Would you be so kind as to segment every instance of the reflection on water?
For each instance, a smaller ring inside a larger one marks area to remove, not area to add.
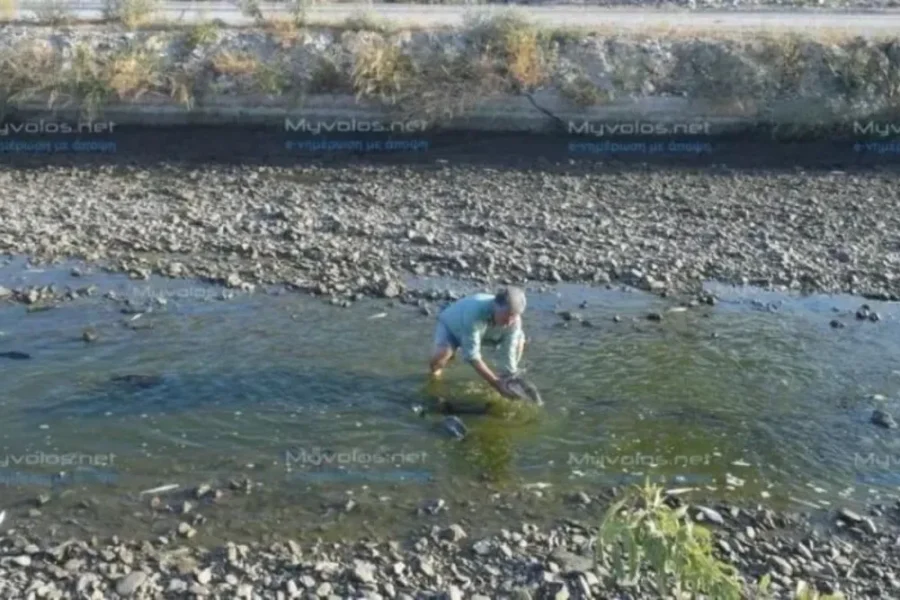
[[[780,496],[810,494],[811,486],[827,490],[820,499],[859,483],[897,485],[892,463],[859,461],[858,454],[898,455],[890,435],[868,423],[876,393],[881,408],[895,409],[900,338],[895,306],[879,306],[881,323],[857,322],[850,314],[861,302],[845,298],[776,298],[778,309],[758,310],[773,298],[719,290],[724,300],[717,306],[665,314],[659,324],[644,318],[649,311],[666,311],[663,301],[642,294],[561,286],[557,293],[531,294],[526,326],[530,341],[523,364],[547,403],[540,409],[498,399],[464,365],[453,364],[439,384],[427,384],[426,374],[434,321],[406,308],[389,308],[384,301],[363,302],[348,310],[295,295],[245,295],[223,302],[199,283],[152,281],[140,288],[144,300],[163,294],[168,302],[139,317],[152,328],[137,331],[124,326],[119,305],[83,299],[49,311],[28,314],[21,305],[0,307],[0,350],[29,352],[33,360],[2,362],[0,454],[58,453],[115,454],[116,461],[106,480],[78,480],[72,472],[66,485],[119,495],[170,483],[186,486],[244,476],[263,485],[252,508],[276,520],[303,513],[304,490],[397,487],[407,502],[436,497],[476,499],[479,493],[524,482],[545,482],[557,489],[582,489],[662,477],[669,486],[709,486],[754,496],[766,488]],[[453,440],[439,429],[443,415],[412,410],[439,399],[487,405],[486,414],[460,414],[470,433],[463,442]],[[61,467],[43,464],[0,466],[0,486],[10,489],[52,487]],[[28,274],[12,267],[0,270],[0,284],[10,287],[36,279],[72,284],[65,271]],[[79,287],[94,282],[102,289],[135,290],[139,285],[115,276],[90,275],[76,281]],[[559,309],[578,311],[594,325],[564,324],[552,313]],[[85,345],[80,334],[89,325],[100,339]],[[379,463],[372,458],[380,453],[408,458]],[[828,326],[835,317],[847,322],[843,330]],[[197,287],[207,292],[186,294],[172,291]],[[329,460],[296,460],[300,456],[333,457]]]

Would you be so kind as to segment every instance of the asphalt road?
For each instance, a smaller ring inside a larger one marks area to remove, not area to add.
[[[628,29],[655,29],[659,28],[724,30],[745,29],[749,30],[760,29],[809,31],[815,29],[851,32],[865,36],[900,32],[900,10],[877,12],[860,12],[776,11],[769,10],[749,11],[694,12],[682,10],[629,9],[559,5],[555,6],[518,6],[517,10],[546,25],[561,26],[585,26]],[[386,19],[419,26],[458,25],[474,9],[481,11],[505,10],[502,6],[469,6],[355,3],[311,7],[306,16],[314,23],[336,23],[363,12],[373,12]],[[163,2],[158,15],[161,19],[189,22],[198,20],[219,19],[230,25],[250,24],[253,20],[243,14],[233,2]],[[85,20],[102,18],[104,3],[96,0],[70,0],[74,17]],[[20,19],[33,18],[35,7],[43,4],[42,0],[22,0],[14,13]],[[261,3],[261,10],[266,17],[287,14],[284,4]]]

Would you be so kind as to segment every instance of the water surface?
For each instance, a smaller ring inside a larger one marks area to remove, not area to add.
[[[425,377],[434,321],[415,308],[371,300],[344,310],[298,294],[239,294],[221,301],[219,289],[194,282],[153,279],[145,283],[99,272],[75,279],[66,267],[29,271],[15,261],[0,270],[0,286],[45,284],[79,287],[92,283],[155,308],[139,317],[121,312],[122,305],[100,299],[81,299],[48,311],[28,313],[22,305],[0,305],[0,350],[31,353],[29,361],[0,360],[0,497],[7,506],[49,491],[61,497],[42,509],[50,520],[76,514],[81,525],[134,534],[155,529],[139,491],[174,482],[186,488],[208,481],[229,491],[221,503],[209,507],[208,535],[320,527],[336,532],[403,528],[421,503],[438,498],[491,506],[491,493],[530,487],[518,510],[505,511],[503,519],[550,518],[569,492],[638,481],[648,474],[674,487],[692,486],[744,499],[770,495],[773,502],[805,501],[823,505],[871,496],[870,487],[884,491],[900,486],[897,434],[869,423],[873,407],[897,410],[900,341],[897,306],[865,301],[883,317],[880,322],[857,321],[852,314],[864,300],[844,297],[791,297],[748,289],[716,288],[722,302],[681,312],[666,312],[672,305],[642,293],[564,285],[545,293],[531,292],[526,325],[530,340],[524,366],[548,402],[541,413],[462,417],[472,434],[460,443],[439,432],[437,416],[420,417],[413,408],[427,401]],[[442,393],[452,396],[476,378],[470,369],[458,364],[449,369]],[[145,387],[110,380],[122,375],[142,375],[158,380]],[[577,311],[593,325],[564,324],[556,311]],[[95,328],[100,338],[90,345],[80,339],[85,327]],[[454,282],[416,282],[420,284],[471,291]],[[72,512],[85,497],[95,499],[96,507]],[[241,488],[246,477],[254,492],[248,496],[229,487]],[[645,318],[650,311],[664,312],[661,323]],[[847,323],[844,329],[831,328],[832,318]],[[124,323],[153,325],[135,331]],[[542,494],[547,504],[530,506]],[[358,505],[346,512],[350,496]]]

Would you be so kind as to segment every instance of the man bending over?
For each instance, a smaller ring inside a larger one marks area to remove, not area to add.
[[[503,379],[493,372],[482,359],[481,350],[482,344],[501,345],[501,376],[515,375],[524,350],[525,337],[522,328],[522,318],[526,305],[526,298],[523,290],[516,287],[506,287],[494,294],[480,293],[465,297],[453,303],[440,313],[435,334],[435,348],[430,364],[432,377],[439,378],[447,364],[454,356],[458,349],[462,349],[463,359],[470,363],[479,375],[503,396],[510,396],[503,384]]]

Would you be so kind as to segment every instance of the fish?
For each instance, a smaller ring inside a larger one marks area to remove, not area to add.
[[[0,353],[0,358],[7,358],[15,360],[24,360],[31,359],[31,355],[22,352],[12,351]]]
[[[511,395],[520,400],[528,401],[538,406],[543,406],[544,403],[541,394],[535,386],[520,376],[513,376],[504,380],[503,385],[504,389]]]

